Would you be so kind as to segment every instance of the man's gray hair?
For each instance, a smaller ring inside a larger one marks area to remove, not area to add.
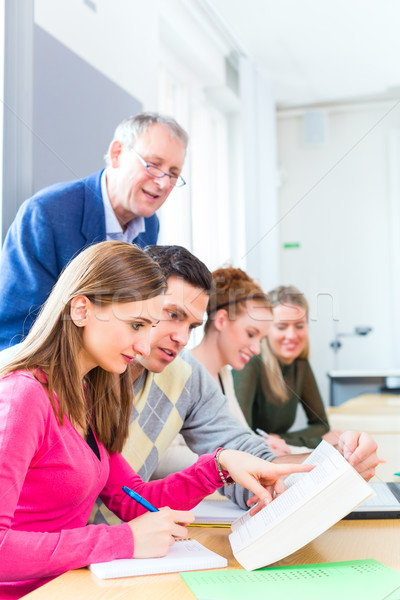
[[[161,124],[168,128],[172,138],[176,136],[186,150],[189,139],[187,132],[180,126],[174,118],[154,112],[144,112],[124,119],[115,129],[113,140],[117,140],[127,146],[133,145],[139,136],[145,132],[148,128],[154,124]],[[105,156],[106,167],[110,164],[108,152]]]

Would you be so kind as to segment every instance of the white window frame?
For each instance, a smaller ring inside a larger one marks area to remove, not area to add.
[[[216,104],[208,91],[215,75],[210,71],[209,78],[204,70],[198,72],[186,63],[184,46],[178,55],[175,37],[174,48],[169,47],[164,38],[161,42],[159,77],[159,110],[175,117],[180,124],[188,131],[190,139],[187,157],[184,166],[183,175],[188,182],[185,188],[175,190],[159,212],[161,224],[159,243],[179,244],[186,247],[207,264],[211,270],[232,261],[234,256],[231,228],[230,188],[240,176],[237,170],[229,171],[229,158],[232,152],[230,130],[231,114]],[[220,58],[223,62],[226,58],[221,54]]]

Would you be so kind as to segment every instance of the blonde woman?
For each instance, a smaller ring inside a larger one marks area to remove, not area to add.
[[[248,505],[257,501],[260,508],[283,488],[278,478],[290,472],[310,470],[303,465],[282,465],[272,464],[242,452],[222,449],[200,458],[194,466],[163,480],[144,483],[120,454],[128,433],[129,418],[133,401],[131,380],[127,367],[134,362],[136,356],[146,356],[150,350],[149,335],[160,319],[165,281],[157,264],[139,249],[127,243],[109,241],[92,246],[76,257],[64,270],[28,335],[12,360],[0,372],[0,598],[19,598],[63,572],[90,564],[121,558],[163,557],[176,539],[187,536],[185,525],[193,521],[193,514],[187,511],[231,478],[254,493]],[[120,525],[86,525],[97,496],[125,522]],[[148,512],[123,492],[124,485],[142,495],[159,510]]]
[[[289,452],[287,445],[314,447],[324,438],[335,445],[341,432],[329,430],[329,425],[322,399],[309,362],[308,304],[302,293],[293,286],[279,286],[268,293],[272,308],[272,320],[261,355],[253,357],[250,362],[243,370],[233,372],[235,391],[240,405],[250,427],[255,430],[260,429],[269,434],[268,441],[280,448],[276,452],[284,454]],[[295,421],[298,404],[303,407],[308,423],[306,427],[297,431],[288,431]]]

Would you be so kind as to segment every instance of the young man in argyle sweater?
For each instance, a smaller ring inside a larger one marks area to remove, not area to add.
[[[193,452],[193,463],[197,455],[211,452],[220,446],[246,451],[265,459],[280,462],[302,462],[307,455],[275,456],[265,441],[245,427],[230,413],[226,399],[218,385],[205,368],[184,349],[189,340],[191,331],[202,324],[212,282],[211,274],[205,265],[187,250],[179,246],[151,246],[145,249],[160,265],[168,284],[162,319],[153,331],[151,353],[135,367],[134,382],[135,401],[132,409],[130,431],[123,453],[132,466],[145,481],[150,479],[162,457],[178,433],[182,434],[188,446]],[[375,442],[367,433],[345,432],[339,438],[337,447],[351,464],[368,480],[374,475],[378,461]],[[248,491],[236,485],[224,488],[224,494],[245,509]],[[102,506],[97,512],[93,521],[99,522],[112,520]],[[171,471],[178,470],[175,465],[171,465]]]

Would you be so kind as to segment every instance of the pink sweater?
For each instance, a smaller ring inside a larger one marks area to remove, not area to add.
[[[58,423],[43,387],[29,372],[21,371],[10,374],[0,381],[0,599],[18,598],[64,572],[96,562],[133,557],[134,541],[130,527],[126,524],[115,526],[86,524],[96,499],[99,495],[106,505],[126,522],[146,511],[120,489],[124,484],[137,491],[157,507],[166,506],[179,509],[191,509],[204,497],[222,485],[213,455],[203,455],[194,466],[161,480],[144,483],[120,454],[108,454],[99,443],[100,461],[66,417],[62,428]]]

